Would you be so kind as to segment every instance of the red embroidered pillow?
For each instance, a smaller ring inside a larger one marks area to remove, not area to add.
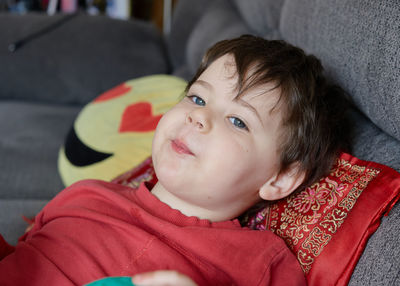
[[[158,180],[155,173],[151,157],[149,157],[139,165],[130,170],[114,179],[111,182],[135,188],[138,188],[141,183],[145,181],[152,183],[154,185]]]
[[[388,167],[377,163],[360,160],[346,153],[342,153],[333,167],[329,175],[305,190],[276,202],[270,202],[266,207],[247,219],[247,223],[250,228],[261,230],[269,229],[284,239],[298,259],[307,279],[309,285],[347,285],[354,269],[366,245],[368,239],[378,228],[382,215],[387,214],[399,198],[400,190],[400,174]],[[136,187],[143,181],[150,181],[155,184],[157,179],[155,175],[151,159],[150,157],[139,166],[113,180],[116,183]]]

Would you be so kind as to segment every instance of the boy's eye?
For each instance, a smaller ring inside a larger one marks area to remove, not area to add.
[[[238,118],[236,117],[230,117],[229,119],[233,125],[241,129],[248,130],[248,128],[244,122]]]
[[[192,101],[196,104],[201,106],[205,106],[206,104],[204,100],[198,96],[194,95],[190,95],[192,96],[188,96],[191,101]]]

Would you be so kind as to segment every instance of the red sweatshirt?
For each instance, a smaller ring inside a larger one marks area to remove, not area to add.
[[[119,185],[93,180],[87,180],[75,184],[61,192],[37,215],[34,228],[21,239],[14,252],[0,261],[0,286],[37,285],[81,285],[106,276],[131,276],[138,273],[164,269],[176,270],[187,275],[200,285],[305,285],[303,273],[296,259],[281,239],[267,231],[253,231],[240,227],[238,221],[212,222],[194,217],[188,217],[164,204],[151,194],[143,183],[138,190]]]

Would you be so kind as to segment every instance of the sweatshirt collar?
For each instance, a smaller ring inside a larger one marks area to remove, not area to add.
[[[179,226],[197,226],[209,228],[219,228],[234,229],[241,228],[239,221],[237,219],[225,221],[217,222],[212,222],[206,219],[201,219],[197,217],[193,216],[187,216],[183,214],[178,210],[172,208],[168,205],[162,202],[155,196],[150,191],[153,186],[147,182],[142,182],[136,192],[136,196],[139,201],[146,211],[159,218],[172,223]]]

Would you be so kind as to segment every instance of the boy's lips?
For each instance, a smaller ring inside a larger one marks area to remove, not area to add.
[[[178,139],[173,139],[175,140],[171,140],[171,146],[173,150],[180,154],[186,154],[195,156],[194,155],[194,154],[185,143]]]

